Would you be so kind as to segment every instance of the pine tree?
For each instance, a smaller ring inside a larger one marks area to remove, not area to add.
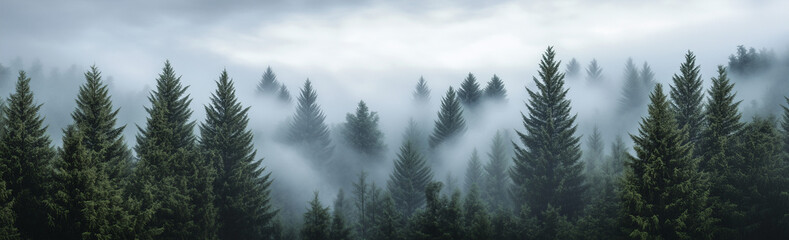
[[[575,78],[579,74],[581,66],[575,58],[572,58],[568,64],[566,65],[565,76],[569,78]]]
[[[621,91],[622,97],[620,101],[619,111],[623,113],[638,109],[646,105],[647,95],[644,91],[645,87],[639,71],[633,62],[632,58],[628,58],[625,66],[624,75],[624,84]]]
[[[729,219],[723,223],[732,223],[736,232],[721,232],[721,238],[740,239],[782,239],[789,234],[789,218],[787,214],[789,210],[789,174],[785,157],[787,153],[781,151],[781,138],[772,120],[756,118],[733,137],[732,149],[735,154],[730,162],[726,182],[726,195],[734,207]]]
[[[10,192],[10,199],[17,229],[22,239],[49,239],[56,238],[56,236],[50,236],[51,231],[50,221],[51,213],[45,204],[51,196],[49,189],[52,185],[52,173],[51,162],[55,154],[51,146],[51,141],[46,134],[47,127],[43,125],[43,117],[39,115],[40,105],[34,104],[34,96],[30,88],[30,80],[24,71],[20,71],[14,92],[7,98],[7,106],[3,109],[6,121],[3,127],[3,134],[0,140],[0,161],[4,167],[3,181]]]
[[[417,213],[412,219],[410,228],[412,232],[409,235],[409,239],[462,239],[463,230],[462,227],[462,213],[460,208],[459,193],[455,192],[450,199],[438,196],[442,186],[441,182],[434,182],[427,185],[425,189],[425,197],[427,205],[426,209]]]
[[[482,185],[483,174],[484,174],[477,150],[475,148],[470,158],[468,161],[465,178],[465,190],[467,191],[471,190],[472,186],[476,185],[477,187]]]
[[[396,209],[394,200],[391,194],[387,193],[382,198],[380,221],[375,227],[371,239],[378,240],[397,240],[404,239],[402,231],[403,231],[403,221],[401,213]]]
[[[54,200],[65,217],[58,218],[55,223],[59,239],[111,239],[123,238],[128,225],[129,215],[120,205],[122,198],[120,190],[113,186],[108,173],[104,171],[101,154],[105,152],[98,152],[90,149],[90,144],[86,135],[80,128],[71,125],[64,130],[63,147],[60,151],[59,158],[56,162],[57,171],[54,178],[57,182]]]
[[[585,157],[586,174],[595,174],[599,170],[600,166],[603,162],[603,151],[604,145],[601,134],[596,124],[592,133],[587,139],[587,148],[588,152]]]
[[[423,77],[420,76],[420,78],[417,84],[413,93],[413,98],[417,103],[424,104],[428,103],[430,99],[430,93],[431,91],[427,85],[427,84]]]
[[[461,86],[457,92],[457,96],[465,108],[472,110],[478,105],[483,93],[477,81],[475,76],[470,72],[461,84]]]
[[[292,99],[290,94],[286,86],[284,84],[280,86],[280,87],[277,98],[282,102],[284,103],[288,103],[288,104],[292,102]]]
[[[331,157],[333,150],[328,128],[324,121],[325,116],[317,102],[317,93],[313,88],[309,79],[307,78],[299,96],[297,110],[290,124],[289,136],[288,140],[302,149],[315,164],[326,164]]]
[[[233,81],[229,78],[227,72],[223,71],[216,83],[217,88],[210,98],[212,104],[205,106],[206,114],[206,121],[200,125],[201,136],[199,143],[201,150],[209,155],[216,173],[216,177],[213,183],[213,189],[216,195],[215,201],[217,209],[217,220],[222,223],[218,230],[218,238],[223,239],[255,239],[268,238],[268,230],[271,226],[271,221],[276,212],[270,204],[270,173],[264,173],[265,167],[261,166],[263,159],[256,159],[252,133],[248,128],[248,115],[249,107],[243,107],[236,98]]]
[[[412,119],[409,119],[409,124],[405,131],[403,135],[403,142],[409,141],[413,143],[417,149],[418,152],[427,152],[429,149],[428,139],[429,137],[426,132],[421,128],[419,123],[418,123]]]
[[[122,132],[126,126],[116,126],[118,109],[113,107],[108,91],[107,85],[102,81],[101,73],[96,66],[92,66],[84,75],[87,82],[81,86],[76,102],[78,106],[71,115],[78,131],[85,135],[83,142],[88,150],[99,154],[98,158],[100,163],[107,165],[105,171],[110,182],[117,188],[125,185],[131,175],[132,161],[131,153],[126,144]]]
[[[6,172],[9,168],[5,165],[5,161],[0,157],[0,236],[4,236],[3,239],[15,239],[19,238],[19,234],[15,224],[15,214],[13,209],[12,192],[8,187],[6,181]],[[4,119],[5,106],[4,101],[0,98],[0,139],[3,139],[3,132],[5,128]]]
[[[360,101],[357,108],[355,115],[350,113],[346,115],[346,121],[343,134],[347,143],[356,151],[363,154],[369,158],[376,158],[380,157],[385,149],[383,142],[383,134],[380,130],[378,124],[379,118],[377,112],[370,112],[364,101]]]
[[[388,189],[392,196],[398,209],[401,211],[404,218],[409,218],[419,208],[424,204],[424,193],[426,185],[432,181],[433,175],[425,160],[417,150],[412,142],[406,141],[400,149],[400,153],[396,156],[399,158],[395,160],[393,172],[388,183]]]
[[[3,109],[6,107],[5,102],[3,99],[0,99],[0,139],[2,139],[3,134],[4,136],[5,122],[5,114]]]
[[[272,96],[277,93],[280,88],[280,84],[277,80],[277,76],[272,70],[270,66],[268,66],[262,77],[260,82],[258,83],[257,90],[260,94],[267,96]]]
[[[579,140],[575,135],[576,128],[575,121],[576,117],[570,115],[570,100],[566,98],[567,91],[564,87],[564,74],[559,72],[560,62],[556,61],[554,49],[550,46],[542,57],[539,74],[540,80],[534,78],[538,91],[527,89],[530,99],[527,104],[528,116],[522,115],[525,132],[516,131],[523,146],[515,145],[514,165],[510,171],[510,175],[515,185],[514,190],[514,197],[516,206],[526,206],[539,215],[546,210],[549,204],[558,209],[560,215],[573,218],[578,215],[583,208],[582,198],[587,188],[584,184],[583,164],[580,160],[581,154]]]
[[[680,65],[680,75],[675,74],[672,79],[674,84],[671,87],[671,107],[675,114],[677,124],[680,129],[684,129],[688,135],[687,141],[691,142],[693,148],[698,143],[704,119],[702,108],[703,95],[702,90],[702,80],[699,71],[699,66],[695,64],[695,56],[689,50],[685,56],[685,62]]]
[[[313,200],[310,201],[308,211],[304,213],[304,223],[302,227],[301,234],[302,239],[307,240],[323,240],[330,239],[330,219],[328,207],[323,207],[318,198],[318,193],[315,191]]]
[[[190,121],[191,113],[189,96],[185,95],[187,88],[182,86],[168,60],[157,80],[157,88],[149,97],[152,107],[145,107],[148,114],[145,128],[138,127],[140,133],[137,137],[137,145],[135,149],[139,158],[136,171],[136,178],[130,189],[130,193],[141,205],[139,214],[153,213],[146,223],[138,216],[139,227],[136,235],[152,235],[162,233],[155,238],[215,239],[217,233],[216,212],[213,189],[215,174],[212,164],[196,146],[193,131],[195,122]]]
[[[698,170],[698,159],[692,157],[692,148],[686,139],[687,135],[677,127],[677,122],[659,83],[650,97],[649,115],[640,122],[639,136],[632,136],[635,143],[636,156],[631,156],[626,166],[621,196],[623,204],[625,233],[631,238],[650,239],[693,239],[708,238],[714,219],[710,216],[711,210],[707,201],[709,193],[706,175]]]
[[[485,91],[485,95],[487,98],[496,102],[502,102],[506,101],[507,94],[503,81],[499,77],[494,74],[493,78],[488,82]]]
[[[347,226],[344,218],[342,212],[334,208],[332,221],[329,233],[329,240],[348,240],[352,239],[351,234],[351,229]]]
[[[359,174],[358,182],[353,183],[354,204],[356,208],[358,215],[357,231],[358,235],[361,239],[366,239],[368,235],[370,224],[367,218],[367,214],[364,212],[368,209],[368,205],[370,201],[369,196],[369,185],[367,182],[367,173],[363,171]]]
[[[463,118],[463,110],[453,88],[451,86],[447,92],[445,97],[442,99],[441,110],[438,114],[438,120],[435,121],[435,128],[433,133],[430,137],[430,147],[435,148],[443,142],[450,141],[464,133],[466,129],[465,121]]]
[[[594,84],[598,84],[599,83],[603,80],[602,69],[598,64],[598,63],[595,58],[590,63],[588,67],[586,69],[587,76],[586,77],[587,82]]]
[[[489,161],[484,168],[485,171],[483,185],[480,185],[484,191],[483,199],[486,199],[489,206],[494,208],[505,208],[509,207],[509,194],[507,190],[511,183],[507,171],[509,168],[509,162],[511,159],[510,149],[507,147],[508,141],[505,136],[501,131],[497,131],[493,139],[490,152],[488,154]]]
[[[464,239],[474,240],[493,239],[492,227],[486,208],[480,198],[478,187],[475,183],[469,190],[464,203],[463,220],[465,224],[464,228],[466,231]]]
[[[611,146],[610,150],[611,154],[607,163],[604,165],[603,172],[608,175],[615,176],[621,176],[622,172],[623,172],[625,163],[628,158],[627,148],[621,136],[617,136],[614,142]]]
[[[654,77],[654,73],[651,69],[651,68],[646,61],[644,63],[641,70],[639,74],[642,84],[641,84],[643,88],[642,90],[646,99],[648,100],[648,96],[654,87],[656,83],[656,81]]]

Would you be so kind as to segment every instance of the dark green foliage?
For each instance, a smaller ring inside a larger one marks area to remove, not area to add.
[[[338,189],[338,193],[333,205],[333,212],[335,213],[339,213],[342,217],[344,221],[349,221],[353,219],[351,213],[351,207],[350,200],[349,200],[345,198],[345,194],[342,188]]]
[[[269,65],[264,73],[260,81],[257,86],[257,91],[261,94],[268,96],[272,96],[276,94],[280,89],[280,84],[277,80],[277,77]]]
[[[4,166],[3,173],[3,179],[10,194],[9,199],[12,203],[12,208],[15,215],[15,225],[23,239],[49,239],[55,237],[50,235],[51,231],[50,212],[45,204],[50,197],[50,190],[52,178],[52,171],[51,162],[55,154],[51,146],[51,141],[45,133],[47,128],[43,123],[43,118],[38,114],[41,106],[34,103],[34,97],[29,85],[30,81],[25,72],[20,71],[16,85],[16,90],[7,98],[7,106],[3,109],[6,120],[0,142],[0,166]],[[3,204],[9,204],[6,200]]]
[[[438,196],[442,186],[441,182],[434,182],[427,185],[425,189],[425,197],[427,205],[423,211],[420,211],[413,217],[409,227],[411,231],[409,235],[409,239],[421,240],[422,239],[463,239],[462,214],[460,207],[459,193],[455,192],[449,200],[446,196]]]
[[[403,232],[405,229],[403,227],[404,221],[400,212],[396,209],[394,200],[391,195],[387,193],[383,197],[381,201],[380,208],[381,211],[378,223],[375,227],[371,239],[380,240],[395,240],[404,239]]]
[[[394,169],[387,186],[397,207],[405,218],[409,218],[414,212],[424,204],[424,195],[425,187],[432,181],[433,175],[425,160],[410,141],[406,141],[400,149],[394,164]]]
[[[423,77],[420,76],[420,78],[417,84],[413,93],[413,98],[417,103],[424,104],[428,103],[430,99],[430,93],[431,91],[427,85],[427,84]]]
[[[292,101],[291,95],[290,94],[286,86],[285,85],[281,85],[280,89],[279,89],[277,98],[282,102],[287,103],[291,103]]]
[[[477,150],[475,148],[471,156],[468,161],[465,178],[465,190],[467,191],[471,190],[472,186],[476,185],[477,187],[482,185],[483,174],[484,174]]]
[[[746,49],[742,44],[737,47],[737,53],[729,56],[728,69],[735,75],[741,77],[748,77],[763,73],[775,63],[776,59],[774,52],[763,49],[757,52],[756,49],[752,48]]]
[[[617,136],[614,142],[611,146],[610,151],[611,151],[608,162],[604,165],[603,169],[603,173],[610,175],[617,176],[621,175],[624,169],[624,165],[628,158],[628,151],[623,140],[621,136]]]
[[[332,155],[333,149],[328,128],[325,122],[325,116],[317,102],[317,93],[313,88],[309,78],[305,83],[298,100],[298,104],[296,112],[291,120],[290,125],[288,140],[308,154],[307,155],[314,163],[319,165],[326,164]]]
[[[5,108],[5,101],[2,99],[0,99],[0,137],[1,139],[4,134],[5,124],[5,114],[3,109]]]
[[[330,219],[328,207],[323,207],[318,198],[318,193],[315,191],[313,200],[309,202],[310,206],[304,214],[304,223],[301,232],[301,239],[306,240],[323,240],[330,239]]]
[[[59,158],[56,163],[57,170],[54,178],[56,189],[54,200],[61,214],[56,221],[56,227],[59,231],[58,239],[114,239],[123,238],[131,217],[121,206],[122,199],[120,190],[114,187],[103,167],[107,163],[102,163],[101,152],[91,150],[85,133],[71,124],[64,132],[63,147],[60,151]]]
[[[487,84],[485,91],[485,95],[487,98],[496,102],[501,102],[506,101],[507,94],[503,81],[499,77],[494,74],[492,78]]]
[[[621,197],[623,204],[625,233],[631,238],[642,239],[697,239],[710,238],[709,233],[714,220],[710,215],[712,211],[708,203],[709,188],[706,175],[698,170],[698,159],[692,157],[692,148],[686,139],[687,135],[677,127],[676,120],[660,84],[658,84],[650,96],[649,115],[640,122],[639,136],[631,136],[635,144],[636,156],[631,156],[626,166]]]
[[[370,207],[367,206],[370,204],[370,196],[369,185],[367,182],[367,173],[363,171],[359,175],[358,182],[353,183],[354,204],[356,208],[358,216],[357,231],[357,235],[362,239],[367,238],[370,227],[370,222],[367,218],[366,210]]]
[[[478,83],[475,76],[470,72],[461,84],[461,86],[457,92],[457,96],[465,108],[472,110],[479,104],[480,99],[483,95],[482,89]]]
[[[84,74],[86,81],[81,87],[76,101],[77,107],[71,115],[74,120],[75,127],[84,135],[83,143],[87,149],[98,154],[97,158],[101,164],[105,165],[107,176],[110,181],[116,188],[124,185],[130,178],[132,167],[132,160],[131,153],[126,144],[122,132],[126,126],[116,126],[119,109],[113,109],[107,85],[102,81],[101,73],[94,65],[90,70]]]
[[[599,83],[603,80],[602,69],[598,64],[598,62],[594,58],[590,63],[586,69],[586,74],[587,72],[586,78],[587,82],[594,84],[598,84]]]
[[[577,60],[574,58],[572,58],[566,66],[565,75],[569,78],[573,78],[577,77],[580,72],[580,69],[581,67]]]
[[[233,81],[229,78],[227,72],[223,70],[217,83],[217,88],[210,98],[212,104],[205,106],[206,114],[205,122],[200,125],[201,137],[199,143],[203,152],[210,156],[211,163],[216,171],[216,177],[213,183],[213,189],[216,195],[217,219],[221,224],[218,230],[219,239],[256,239],[267,238],[272,219],[276,212],[270,204],[270,173],[264,173],[265,169],[261,164],[263,159],[255,159],[256,152],[253,146],[253,134],[248,128],[248,107],[243,107],[236,98]]]
[[[480,198],[478,187],[475,183],[470,188],[464,202],[463,220],[465,224],[463,228],[466,232],[463,239],[475,240],[492,239],[492,227],[486,208]]]
[[[671,98],[671,108],[674,112],[677,124],[680,129],[684,129],[688,136],[687,141],[692,143],[692,148],[698,143],[704,118],[702,110],[703,93],[702,92],[702,80],[699,71],[699,67],[695,63],[695,56],[689,50],[685,56],[685,62],[680,65],[680,75],[675,74],[672,79],[673,83],[670,94]]]
[[[441,103],[441,109],[438,115],[438,120],[435,121],[435,128],[432,135],[430,137],[430,147],[434,148],[446,141],[450,141],[464,133],[466,129],[465,121],[463,118],[463,110],[453,88],[451,86],[447,92]]]
[[[611,152],[606,162],[596,171],[592,177],[594,179],[590,195],[590,203],[585,210],[584,217],[579,220],[577,224],[578,229],[585,239],[611,239],[622,238],[622,232],[619,228],[621,212],[621,202],[618,194],[621,190],[620,183],[625,160],[628,156],[627,150],[621,137],[617,137],[611,148]]]
[[[491,217],[492,239],[503,240],[507,240],[526,239],[526,236],[520,232],[524,229],[520,225],[519,219],[513,215],[510,209],[499,209],[492,213],[494,214]]]
[[[196,146],[193,131],[195,123],[189,120],[192,112],[189,107],[191,101],[185,93],[187,88],[182,86],[168,60],[157,80],[157,88],[149,97],[152,107],[146,107],[148,115],[145,128],[138,127],[140,133],[137,137],[137,145],[135,149],[140,160],[137,165],[136,176],[129,192],[140,205],[137,220],[136,235],[142,238],[151,238],[159,232],[158,238],[214,239],[217,235],[216,209],[214,205],[213,183],[216,174],[211,161]]]
[[[644,89],[646,93],[647,99],[650,91],[653,89],[656,82],[654,78],[654,73],[651,69],[647,62],[644,62],[642,69],[640,72],[640,77],[642,81]]]
[[[566,98],[567,91],[564,87],[564,75],[559,72],[560,62],[554,59],[555,55],[553,48],[549,46],[541,60],[539,73],[540,79],[533,78],[538,90],[527,89],[530,98],[527,104],[528,116],[522,114],[524,132],[517,131],[522,146],[515,144],[514,166],[510,169],[510,175],[515,185],[513,190],[516,207],[526,205],[535,213],[539,215],[551,205],[563,216],[576,217],[583,208],[582,196],[586,190],[582,173],[584,166],[580,160],[581,154],[579,143],[579,137],[575,136],[576,127],[575,122],[576,117],[570,115],[570,100]]]
[[[620,100],[619,111],[622,112],[626,112],[643,107],[647,101],[649,89],[645,86],[645,82],[642,78],[638,69],[633,62],[632,58],[628,58],[625,66],[624,75],[624,84],[621,92],[622,96]]]
[[[348,240],[352,239],[351,234],[351,229],[347,226],[345,218],[342,212],[335,209],[333,212],[333,216],[330,230],[329,235],[329,240]]]
[[[782,239],[789,234],[789,219],[787,215],[789,211],[789,178],[785,155],[781,148],[780,136],[773,122],[769,120],[756,118],[733,137],[733,149],[734,155],[728,164],[730,168],[725,175],[723,191],[721,196],[725,203],[733,203],[732,209],[728,209],[727,219],[722,219],[725,227],[733,227],[735,231],[722,233],[720,238],[745,239]]]
[[[423,153],[429,151],[429,146],[428,141],[429,137],[427,133],[422,128],[419,123],[418,123],[412,119],[409,119],[409,124],[405,131],[403,135],[404,142],[409,141],[413,143],[417,149],[417,151]]]
[[[506,135],[501,132],[503,131],[497,131],[492,143],[490,152],[487,154],[489,159],[487,163],[484,167],[484,180],[480,186],[483,191],[483,197],[492,209],[503,208],[509,208],[509,194],[507,190],[511,183],[509,176],[507,172],[509,168],[511,157],[510,149],[507,144],[509,144]]]
[[[360,101],[355,114],[347,114],[343,134],[346,142],[350,145],[353,150],[363,154],[368,158],[376,158],[380,157],[385,149],[383,141],[383,134],[380,130],[378,124],[379,120],[378,113],[370,111],[364,101]]]
[[[0,235],[0,239],[16,239],[20,236],[15,225],[15,214],[13,210],[12,191],[7,187],[5,174],[8,168],[0,157]],[[4,101],[0,98],[0,139],[3,139],[4,123],[4,111],[5,106]]]

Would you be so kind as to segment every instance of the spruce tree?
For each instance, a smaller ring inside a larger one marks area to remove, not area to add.
[[[587,188],[584,184],[583,164],[580,160],[581,154],[579,140],[575,135],[576,127],[575,122],[576,116],[571,116],[570,100],[566,98],[567,91],[564,87],[564,74],[559,72],[560,62],[556,60],[553,48],[549,46],[541,60],[539,73],[540,79],[533,78],[538,90],[534,91],[527,88],[530,98],[527,104],[528,115],[522,115],[525,132],[517,131],[522,146],[515,144],[514,166],[510,169],[510,175],[515,185],[514,190],[514,197],[516,206],[526,206],[538,216],[551,205],[558,209],[560,215],[573,218],[578,215],[583,208],[582,198]]]
[[[0,140],[4,134],[5,124],[5,114],[3,109],[6,107],[5,102],[3,99],[0,99]]]
[[[633,62],[632,58],[628,58],[625,66],[624,75],[624,84],[621,92],[622,96],[620,100],[619,110],[621,113],[628,112],[646,105],[647,95],[644,91],[645,87],[639,71]]]
[[[126,144],[122,134],[125,126],[116,126],[118,109],[113,107],[107,85],[102,81],[101,73],[96,66],[91,66],[90,70],[84,74],[86,81],[81,87],[76,101],[77,107],[71,115],[77,130],[84,135],[83,143],[88,150],[96,153],[100,163],[106,166],[104,170],[109,180],[116,188],[124,185],[130,178],[132,167],[132,160],[131,153]]]
[[[329,240],[352,240],[351,233],[351,229],[346,225],[346,221],[341,211],[338,211],[338,209],[334,209],[333,214],[331,225],[329,232]]]
[[[656,83],[656,81],[654,77],[654,73],[651,69],[651,68],[646,61],[644,63],[640,72],[639,73],[640,78],[642,82],[642,90],[646,99],[648,100],[648,96],[654,87]]]
[[[462,211],[460,206],[459,193],[455,192],[450,199],[439,195],[442,185],[440,182],[434,182],[427,185],[425,189],[425,197],[427,205],[425,211],[421,211],[412,218],[411,226],[409,227],[411,231],[409,239],[415,239],[419,240],[426,239],[463,239],[462,215]]]
[[[475,76],[470,72],[461,84],[461,86],[457,92],[457,95],[463,106],[468,109],[472,110],[478,105],[483,93],[477,81]]]
[[[598,84],[603,80],[602,69],[598,64],[597,60],[593,59],[590,63],[586,69],[586,74],[587,72],[586,78],[587,82],[593,84]]]
[[[367,173],[363,171],[358,175],[358,182],[353,183],[354,204],[356,208],[358,215],[357,232],[359,237],[363,239],[367,238],[370,226],[367,216],[366,211],[370,202],[369,195],[370,195],[369,186],[367,182]]]
[[[337,212],[343,217],[344,221],[349,221],[352,219],[351,210],[349,200],[345,198],[345,194],[343,189],[341,187],[338,191],[338,193],[333,205],[333,211]]]
[[[581,66],[575,58],[572,58],[566,66],[565,75],[569,78],[573,78],[577,77],[580,71]]]
[[[419,123],[418,123],[412,119],[409,119],[409,124],[406,129],[403,135],[403,142],[408,141],[412,142],[414,144],[418,151],[423,153],[429,151],[429,146],[428,141],[429,137],[427,133],[421,128]]]
[[[391,194],[387,193],[382,197],[380,221],[375,227],[371,239],[378,240],[399,240],[404,239],[403,232],[404,231],[403,227],[404,221],[400,212],[396,209],[394,200]]]
[[[672,79],[673,83],[670,94],[671,98],[671,109],[675,112],[675,116],[678,127],[685,130],[688,135],[687,141],[691,142],[693,148],[698,143],[704,119],[702,106],[703,102],[702,81],[699,71],[699,66],[695,64],[695,57],[693,53],[688,51],[685,56],[685,62],[680,65],[680,75],[675,74]]]
[[[284,103],[288,103],[288,104],[292,102],[292,99],[290,94],[286,86],[284,84],[282,85],[281,85],[279,90],[278,93],[278,97],[277,95],[278,100],[279,100]]]
[[[709,193],[706,174],[698,170],[698,159],[692,157],[692,148],[686,139],[687,135],[677,127],[677,122],[660,84],[658,84],[650,96],[649,115],[640,122],[639,135],[631,137],[635,143],[636,156],[631,156],[626,165],[621,196],[623,204],[625,233],[631,238],[648,239],[695,239],[708,238],[712,223],[714,222],[708,202]]]
[[[722,195],[723,199],[728,200],[724,206],[731,207],[722,209],[728,219],[722,219],[725,228],[715,238],[746,239],[781,239],[789,234],[787,213],[789,212],[789,174],[785,158],[785,152],[781,151],[781,137],[772,120],[756,118],[733,137],[731,147],[734,155],[728,163],[729,168],[721,187],[724,191]]]
[[[307,212],[304,213],[304,223],[301,232],[301,239],[306,240],[324,240],[329,239],[330,233],[330,219],[328,207],[323,207],[318,198],[318,193],[315,191],[313,200],[309,202],[310,207],[309,207]]]
[[[586,174],[595,174],[599,170],[600,166],[603,162],[604,155],[603,151],[604,145],[601,134],[596,124],[593,129],[592,133],[587,139],[587,152],[584,154],[585,158]]]
[[[15,224],[15,214],[13,208],[12,193],[10,189],[9,189],[5,180],[8,168],[2,158],[0,158],[0,236],[4,236],[5,239],[15,239],[19,238],[19,234]],[[3,139],[4,123],[4,118],[5,106],[4,101],[0,98],[0,139]]]
[[[507,172],[511,158],[510,150],[507,145],[508,141],[502,131],[497,131],[492,142],[490,152],[487,154],[489,159],[484,168],[484,180],[481,186],[484,192],[483,199],[486,199],[489,206],[495,209],[498,208],[507,208],[509,205],[509,194],[507,190],[511,183]]]
[[[507,94],[503,81],[499,77],[494,74],[492,78],[487,84],[485,91],[485,95],[487,98],[496,102],[502,102],[506,101]]]
[[[327,163],[331,157],[333,150],[328,127],[325,123],[325,116],[317,102],[317,93],[313,88],[309,79],[307,79],[301,91],[298,101],[297,109],[290,123],[288,140],[299,147],[303,151],[307,153],[307,157],[315,163],[319,165]]]
[[[469,190],[465,198],[463,216],[464,228],[466,231],[464,239],[475,240],[492,239],[492,227],[486,208],[480,198],[478,185],[474,184]]]
[[[45,203],[51,198],[50,189],[52,185],[52,169],[51,162],[55,154],[50,139],[46,134],[47,127],[43,125],[43,118],[39,113],[41,106],[34,103],[34,96],[29,84],[31,80],[24,71],[20,71],[14,92],[7,98],[7,106],[3,109],[6,121],[3,127],[3,134],[0,140],[0,161],[4,167],[3,181],[10,192],[10,199],[15,217],[14,221],[21,238],[26,239],[51,239],[57,237],[51,235],[50,219],[52,215]]]
[[[199,143],[201,150],[209,156],[216,174],[213,184],[213,189],[216,196],[215,203],[217,210],[217,219],[221,224],[218,230],[218,238],[223,239],[256,239],[267,238],[272,219],[276,212],[270,204],[270,173],[264,173],[265,169],[262,165],[262,159],[256,159],[252,133],[248,128],[248,115],[249,107],[243,107],[236,97],[233,81],[229,78],[227,72],[223,71],[216,82],[217,88],[210,98],[212,104],[205,106],[206,116],[205,122],[200,125],[201,136]]]
[[[80,128],[70,125],[64,130],[63,147],[60,151],[59,158],[56,162],[57,171],[54,178],[57,182],[54,200],[65,217],[59,217],[55,223],[59,239],[114,239],[123,238],[129,225],[128,221],[130,216],[121,206],[122,198],[120,190],[113,186],[108,173],[104,171],[101,155],[105,152],[98,152],[90,149],[88,138]]]
[[[467,191],[471,190],[472,186],[476,185],[478,187],[482,185],[483,174],[484,174],[478,153],[475,148],[471,156],[468,161],[465,178],[465,190]]]
[[[409,218],[419,208],[424,204],[424,193],[426,185],[432,181],[433,175],[425,160],[417,150],[412,142],[406,141],[400,149],[394,164],[394,169],[387,186],[398,209],[401,211],[404,218]]]
[[[380,130],[378,124],[379,118],[377,112],[370,112],[364,101],[360,101],[355,114],[347,114],[343,134],[346,142],[350,145],[353,150],[363,154],[369,158],[376,158],[380,157],[385,149],[383,142],[383,134]]]
[[[428,103],[430,99],[430,93],[431,91],[427,85],[427,84],[423,77],[420,76],[420,78],[417,84],[413,93],[413,98],[417,103],[424,104]]]
[[[197,148],[193,131],[195,123],[189,119],[192,112],[189,107],[191,100],[186,93],[187,87],[182,86],[170,63],[166,61],[162,72],[157,79],[157,89],[150,94],[151,107],[145,108],[149,115],[144,128],[138,126],[140,133],[137,137],[137,145],[135,149],[139,158],[136,171],[135,181],[130,188],[130,192],[139,203],[141,211],[137,214],[154,213],[147,223],[138,217],[141,226],[136,229],[138,235],[151,235],[162,233],[155,238],[215,239],[217,235],[216,210],[214,203],[213,185],[215,176],[212,162]]]
[[[268,66],[261,79],[257,86],[257,91],[261,94],[268,96],[274,96],[280,89],[280,84],[277,80],[277,76],[272,70],[270,66]]]
[[[445,97],[442,99],[441,110],[438,114],[438,120],[435,121],[435,127],[433,133],[430,137],[430,147],[435,148],[444,142],[454,140],[454,138],[459,136],[466,131],[466,126],[465,121],[463,118],[463,110],[453,88],[451,86],[447,92]]]

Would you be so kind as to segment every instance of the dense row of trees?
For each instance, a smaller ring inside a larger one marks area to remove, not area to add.
[[[248,111],[236,98],[234,83],[225,71],[221,72],[201,123],[191,121],[190,96],[168,61],[149,96],[146,123],[139,127],[134,148],[127,147],[108,90],[96,66],[84,74],[70,125],[63,130],[63,144],[56,149],[52,145],[25,72],[19,72],[15,90],[0,106],[0,239],[613,239],[778,239],[789,235],[789,108],[785,107],[783,118],[763,117],[743,122],[733,84],[722,65],[705,95],[694,54],[688,51],[666,94],[646,62],[640,70],[630,59],[626,65],[620,112],[646,107],[637,134],[631,134],[633,155],[620,136],[608,149],[597,127],[585,140],[580,137],[564,77],[579,73],[580,66],[574,58],[563,72],[553,48],[546,49],[521,116],[522,126],[514,132],[514,142],[507,131],[497,131],[489,146],[470,152],[461,188],[451,181],[439,182],[432,167],[441,166],[438,151],[449,151],[475,122],[465,120],[482,112],[483,102],[506,104],[507,93],[502,80],[495,74],[484,89],[470,72],[456,92],[451,86],[443,98],[430,136],[413,120],[400,142],[387,183],[379,186],[362,170],[350,184],[350,197],[340,188],[331,208],[323,204],[316,191],[297,225],[286,225],[273,202],[272,184],[276,184],[254,149]],[[324,169],[323,174],[348,174],[346,166],[338,166],[336,148],[348,147],[359,166],[371,166],[387,159],[378,114],[361,101],[338,129],[341,142],[334,142],[311,81],[307,80],[298,94],[295,112],[281,141],[294,147],[317,169]],[[269,67],[257,87],[260,94],[289,103],[291,96]],[[412,96],[414,104],[427,104],[431,91],[421,77]],[[589,83],[603,81],[602,70],[594,60],[586,70]],[[744,67],[752,56],[747,52],[736,58]]]

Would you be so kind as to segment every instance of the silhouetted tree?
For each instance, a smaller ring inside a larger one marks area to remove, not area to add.
[[[333,150],[328,128],[324,121],[326,117],[317,102],[317,93],[313,88],[309,78],[305,83],[298,100],[298,104],[296,112],[291,120],[290,125],[288,140],[300,148],[316,164],[326,164],[331,157]]]
[[[507,94],[503,81],[499,77],[494,74],[493,78],[488,82],[485,91],[485,95],[487,98],[496,102],[502,102],[506,101]]]
[[[404,218],[409,218],[419,208],[423,205],[425,200],[423,195],[426,185],[432,181],[433,175],[425,160],[410,141],[406,141],[401,147],[394,164],[394,169],[387,186],[398,209],[401,211]]]
[[[483,93],[477,81],[475,76],[471,73],[469,73],[462,83],[457,93],[458,98],[465,108],[472,110],[478,105]]]
[[[476,185],[477,187],[482,185],[483,174],[484,174],[477,150],[475,148],[471,156],[468,161],[467,166],[465,178],[465,190],[467,191],[471,190],[472,186]]]
[[[671,87],[671,108],[675,113],[676,121],[679,128],[685,130],[688,136],[687,141],[692,143],[691,148],[694,148],[698,143],[704,119],[702,108],[703,101],[702,82],[699,72],[699,66],[695,64],[695,57],[692,52],[688,51],[685,56],[685,62],[680,65],[680,75],[675,74],[672,79],[674,84]]]
[[[424,104],[430,101],[430,93],[431,91],[427,85],[427,84],[423,77],[420,76],[420,78],[417,84],[413,93],[413,98],[417,103]]]
[[[269,65],[264,73],[260,81],[257,86],[257,91],[261,94],[267,96],[274,96],[281,88],[280,84],[277,80],[277,77]]]
[[[484,193],[483,198],[487,200],[488,205],[493,208],[505,208],[509,207],[509,194],[507,190],[510,186],[511,182],[507,171],[509,167],[511,159],[511,149],[507,147],[508,141],[502,131],[497,131],[491,144],[491,148],[487,155],[488,155],[489,160],[484,168],[485,173],[483,182],[480,186]]]
[[[566,66],[565,75],[569,78],[573,78],[577,77],[580,72],[580,69],[581,67],[577,60],[574,58],[572,58]]]
[[[451,86],[447,92],[445,97],[442,99],[441,110],[438,114],[438,120],[435,121],[435,128],[433,133],[430,137],[430,147],[434,148],[446,141],[451,140],[463,133],[466,129],[465,121],[463,118],[463,110],[453,88]]]
[[[346,121],[343,134],[346,142],[350,145],[352,149],[367,156],[369,158],[377,158],[381,156],[384,150],[383,135],[379,128],[378,124],[379,118],[377,112],[370,112],[364,101],[360,101],[355,114],[350,113],[346,115]]]
[[[587,76],[586,77],[587,82],[594,84],[598,84],[603,80],[602,69],[598,64],[597,60],[593,59],[590,63],[586,69]]]
[[[304,213],[304,223],[302,227],[301,234],[302,239],[307,240],[323,240],[330,239],[330,219],[328,207],[323,207],[318,197],[318,193],[315,191],[313,200],[309,202],[310,207],[309,207],[307,212]]]

